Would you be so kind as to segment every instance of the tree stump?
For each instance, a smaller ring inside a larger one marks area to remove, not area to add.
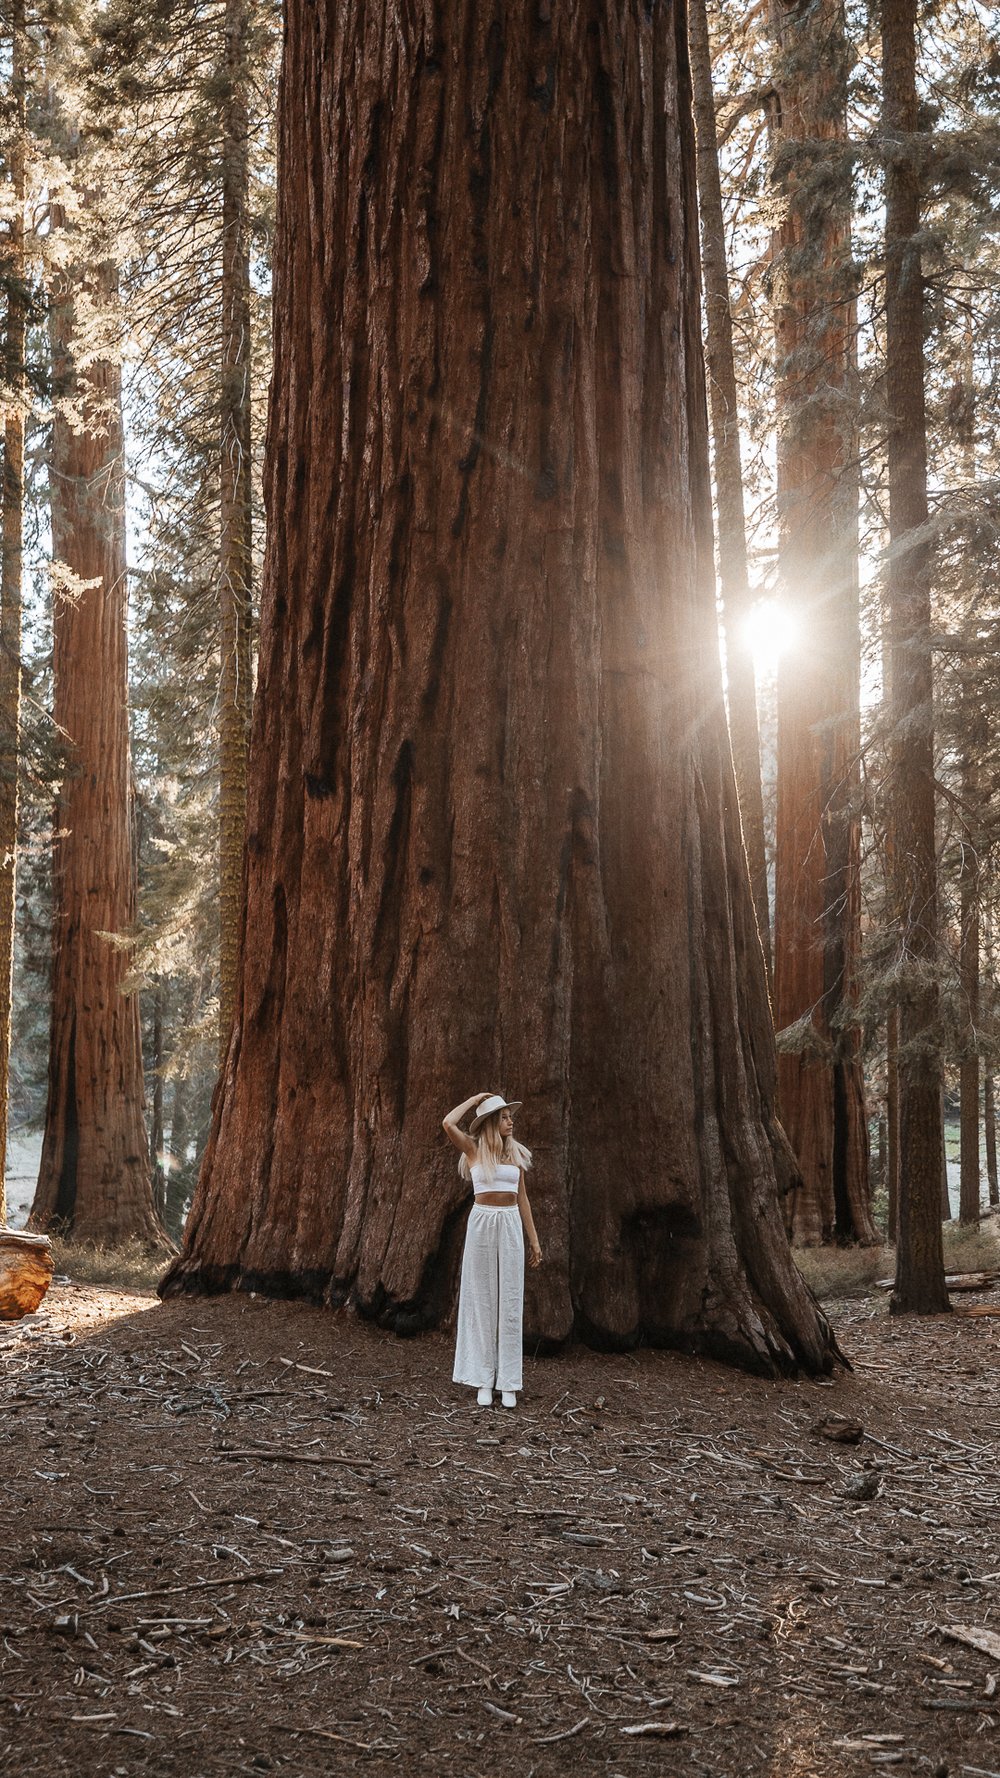
[[[16,1320],[36,1309],[46,1293],[52,1278],[54,1267],[49,1238],[45,1236],[0,1228],[0,1321]]]

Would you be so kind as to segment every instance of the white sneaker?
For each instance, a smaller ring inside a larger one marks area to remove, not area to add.
[[[483,1387],[478,1390],[477,1399],[478,1405],[482,1407],[487,1407],[492,1405],[493,1392],[491,1387]]]
[[[517,1403],[516,1394],[512,1391],[503,1391],[501,1397],[503,1407],[510,1409],[516,1408]]]

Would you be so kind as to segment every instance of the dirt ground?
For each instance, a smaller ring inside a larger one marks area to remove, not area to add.
[[[482,1410],[450,1383],[450,1343],[442,1336],[401,1343],[347,1314],[244,1298],[173,1303],[60,1282],[34,1319],[1,1330],[0,1771],[23,1777],[156,1774],[387,1772],[547,1778],[553,1775],[833,1778],[890,1767],[903,1774],[1000,1775],[1000,1661],[942,1633],[951,1626],[1000,1629],[999,1320],[893,1321],[874,1300],[835,1309],[839,1336],[856,1372],[829,1382],[769,1382],[662,1351],[603,1357],[580,1349],[528,1364],[519,1409]],[[862,1422],[860,1445],[834,1444],[813,1430],[830,1413]]]

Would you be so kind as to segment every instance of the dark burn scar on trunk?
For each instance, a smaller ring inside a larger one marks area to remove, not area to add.
[[[344,541],[343,564],[335,586],[327,617],[314,744],[310,750],[312,757],[312,775],[319,784],[332,786],[335,779],[345,700],[345,685],[357,567],[353,531],[349,529]]]
[[[429,652],[427,678],[422,694],[422,707],[426,715],[432,714],[437,703],[441,684],[454,601],[449,592],[443,589],[439,597],[434,631]]]
[[[595,859],[593,839],[593,809],[590,797],[581,787],[577,787],[570,797],[567,812],[567,824],[560,850],[556,898],[549,964],[551,980],[558,974],[563,921],[570,903],[575,860],[583,867],[591,866]]]
[[[486,56],[489,79],[487,104],[492,104],[501,83],[505,58],[505,44],[499,18],[494,18],[489,27],[486,40]]]
[[[273,917],[271,946],[267,978],[258,1004],[251,1014],[251,1022],[259,1027],[267,1024],[272,1008],[280,1010],[283,1004],[287,955],[287,909],[284,885],[280,881],[275,887],[273,897]]]
[[[616,148],[615,109],[616,96],[610,72],[600,64],[594,72],[594,90],[598,123],[596,135],[600,150],[600,165],[605,184],[609,209],[616,209],[620,200],[619,171]]]
[[[439,1240],[425,1262],[421,1278],[414,1295],[406,1299],[394,1298],[380,1282],[369,1300],[356,1299],[361,1314],[400,1336],[414,1336],[441,1326],[453,1304],[468,1205],[463,1201],[446,1216]]]
[[[387,923],[393,927],[395,947],[398,937],[406,847],[410,819],[414,762],[414,744],[407,738],[399,748],[391,779],[394,796],[392,812],[383,849],[383,880],[372,942],[377,945],[382,938]]]
[[[459,460],[458,466],[463,478],[458,508],[451,530],[453,538],[459,538],[464,528],[468,510],[469,480],[478,462],[485,433],[493,358],[494,334],[492,318],[487,311],[484,324],[479,359],[479,383],[472,436],[467,454]]]

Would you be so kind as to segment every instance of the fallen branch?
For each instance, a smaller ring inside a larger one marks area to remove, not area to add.
[[[675,1722],[647,1722],[633,1725],[622,1726],[621,1734],[637,1737],[649,1737],[672,1738],[681,1736],[687,1732],[683,1726]]]
[[[140,1591],[116,1594],[91,1603],[90,1610],[141,1599],[206,1590],[261,1581],[282,1575],[284,1571],[281,1567],[267,1570],[231,1575],[217,1579],[193,1581],[177,1585],[166,1585]]]
[[[264,1623],[260,1628],[271,1634],[290,1637],[298,1641],[312,1644],[359,1649],[365,1647],[362,1642],[339,1636],[328,1636],[271,1625]]]

